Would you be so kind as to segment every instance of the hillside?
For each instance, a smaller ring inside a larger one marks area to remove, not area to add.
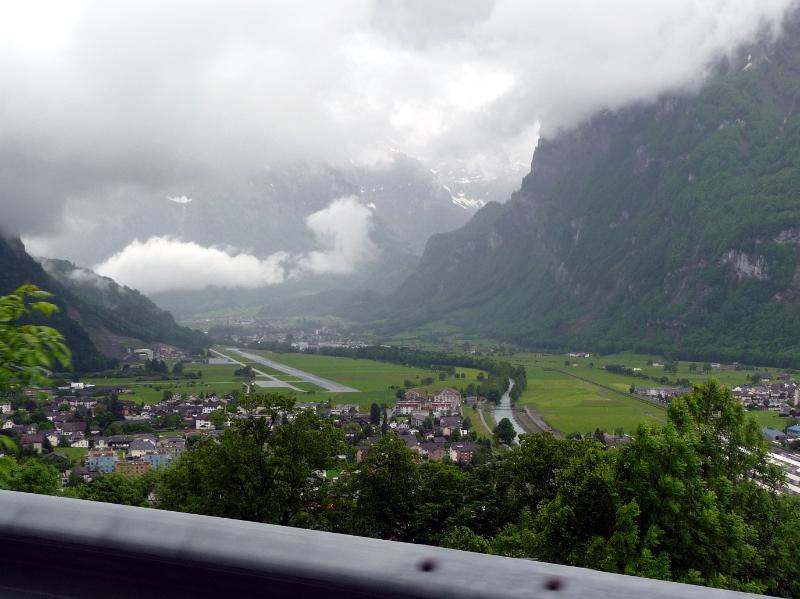
[[[179,326],[169,312],[160,308],[138,291],[118,284],[112,279],[98,275],[90,270],[78,267],[65,260],[39,259],[47,273],[82,303],[80,322],[91,332],[102,331],[110,343],[98,343],[102,350],[114,355],[120,350],[117,337],[132,338],[146,343],[159,342],[197,350],[205,344],[204,336],[199,332]]]
[[[409,328],[445,319],[467,331],[505,338],[530,346],[561,348],[578,346],[600,350],[631,348],[665,351],[691,358],[727,358],[751,361],[780,360],[800,365],[800,351],[794,345],[800,333],[800,128],[800,26],[795,18],[777,44],[750,49],[721,66],[696,95],[665,97],[655,104],[600,114],[576,129],[539,143],[530,173],[508,203],[486,205],[463,229],[431,237],[417,270],[396,293],[397,299],[381,315],[385,331]]]
[[[196,349],[203,345],[204,339],[202,334],[177,326],[169,313],[158,308],[149,300],[137,292],[120,286],[113,281],[75,267],[63,261],[45,261],[51,274],[29,255],[19,240],[0,237],[0,295],[12,291],[25,282],[31,282],[54,294],[54,301],[60,308],[60,312],[42,322],[56,328],[63,333],[73,353],[74,367],[80,371],[101,369],[108,366],[114,359],[124,355],[126,344],[160,342]]]
[[[100,352],[86,331],[76,320],[77,312],[69,302],[70,294],[60,285],[47,275],[43,268],[25,252],[25,248],[19,240],[5,238],[0,234],[0,294],[7,294],[26,282],[32,283],[56,295],[52,300],[61,310],[41,322],[59,330],[64,336],[68,345],[73,353],[73,365],[78,370],[91,370],[105,368],[110,364],[110,360]]]

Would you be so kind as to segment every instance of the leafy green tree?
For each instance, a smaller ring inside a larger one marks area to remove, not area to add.
[[[183,361],[179,361],[174,364],[172,370],[172,374],[175,375],[180,375],[183,373],[184,369],[184,365]]]
[[[16,390],[36,385],[49,384],[48,374],[57,365],[67,368],[71,368],[71,355],[62,335],[52,327],[28,324],[17,324],[18,321],[38,315],[48,316],[58,311],[58,307],[46,300],[52,295],[32,285],[24,285],[9,295],[0,297],[0,391]]]
[[[440,546],[455,549],[480,553],[489,553],[489,545],[486,539],[474,532],[470,528],[463,526],[457,526],[450,529],[441,537]]]
[[[443,533],[454,524],[464,520],[467,516],[462,513],[466,508],[465,497],[470,494],[475,484],[472,475],[451,464],[433,461],[428,461],[418,467],[418,485],[414,498],[414,508],[412,538],[417,543],[438,544]]]
[[[411,453],[403,441],[394,435],[385,435],[370,449],[362,461],[345,480],[344,495],[352,499],[352,516],[349,532],[356,534],[394,540],[408,540],[412,529],[414,508],[414,500],[419,484],[419,475]]]
[[[224,429],[228,419],[228,416],[225,410],[218,408],[212,412],[209,416],[210,421],[211,421],[215,428],[219,430]]]
[[[58,472],[54,467],[35,458],[30,458],[19,464],[8,462],[5,476],[0,476],[0,485],[10,490],[31,493],[54,495],[58,492],[60,486]]]
[[[230,428],[225,430],[219,440],[196,443],[164,473],[159,486],[161,506],[167,509],[279,524],[300,524],[306,517],[305,512],[319,505],[316,499],[318,485],[312,475],[314,471],[328,469],[335,455],[345,452],[342,432],[327,421],[323,422],[314,414],[304,411],[291,422],[281,424],[281,414],[292,409],[295,400],[281,395],[252,395],[241,398],[238,405],[248,413],[247,417],[234,419]]]
[[[502,418],[493,431],[496,438],[502,443],[509,445],[513,442],[517,435],[515,430],[512,424],[508,418]]]
[[[389,427],[387,411],[384,409],[382,412],[381,431],[384,435],[389,431],[390,427]]]
[[[381,409],[378,404],[373,402],[370,407],[370,423],[374,426],[380,425],[381,415]]]
[[[155,475],[150,473],[141,477],[136,477],[119,474],[107,474],[87,484],[79,484],[69,491],[68,495],[78,498],[87,500],[125,505],[146,507],[148,495],[155,485]]]

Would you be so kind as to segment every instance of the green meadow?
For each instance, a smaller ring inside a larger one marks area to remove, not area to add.
[[[522,394],[519,404],[532,406],[554,427],[565,433],[575,432],[584,433],[600,429],[610,431],[620,428],[632,433],[641,422],[662,423],[666,421],[666,413],[664,409],[637,400],[629,396],[630,386],[643,387],[667,386],[657,380],[664,376],[673,381],[684,378],[696,385],[712,379],[731,387],[748,382],[753,373],[769,371],[776,373],[776,369],[758,368],[738,371],[714,369],[707,373],[702,372],[702,362],[695,362],[697,370],[690,370],[690,362],[677,362],[677,373],[665,372],[663,367],[647,365],[664,359],[658,356],[625,352],[617,354],[584,358],[575,358],[565,355],[517,354],[509,359],[525,366],[528,377],[528,389]],[[750,412],[760,424],[781,427],[781,420],[775,412]],[[611,364],[640,369],[649,379],[613,373],[604,369]]]
[[[215,393],[219,395],[223,395],[242,388],[243,378],[234,376],[234,372],[241,367],[237,365],[199,364],[185,364],[183,373],[194,372],[201,372],[202,376],[196,379],[174,378],[168,374],[168,380],[164,380],[160,377],[143,375],[126,378],[99,377],[83,379],[84,383],[90,383],[100,386],[116,386],[128,388],[132,392],[121,397],[145,404],[156,403],[162,399],[165,390],[174,393],[188,394],[195,393]]]
[[[478,370],[465,368],[455,369],[458,374],[464,373],[465,378],[449,378],[439,381],[438,372],[426,369],[369,360],[301,353],[278,353],[262,350],[251,351],[278,362],[343,384],[358,389],[358,393],[334,393],[323,390],[308,383],[290,383],[294,386],[305,389],[310,386],[314,392],[305,397],[316,400],[324,400],[330,397],[334,403],[346,403],[367,406],[374,402],[380,404],[394,405],[396,400],[395,393],[397,387],[403,387],[406,380],[412,381],[414,387],[430,392],[449,387],[461,388],[472,382],[477,383]],[[434,382],[429,385],[421,385],[424,378],[433,378]],[[285,379],[281,375],[281,380],[297,380],[296,376]]]

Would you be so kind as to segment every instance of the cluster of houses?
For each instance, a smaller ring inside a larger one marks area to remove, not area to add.
[[[186,450],[187,439],[195,435],[219,436],[219,410],[233,401],[231,396],[219,397],[213,394],[168,395],[155,404],[141,404],[125,399],[128,389],[114,386],[106,387],[74,382],[55,389],[44,390],[50,398],[37,404],[37,418],[31,418],[31,413],[15,412],[9,401],[0,400],[0,430],[15,434],[25,450],[58,456],[61,448],[78,448],[84,450],[82,460],[63,473],[63,483],[76,476],[88,481],[113,472],[135,476],[168,467]],[[355,405],[331,405],[326,402],[297,401],[293,412],[281,415],[282,420],[291,421],[302,411],[309,410],[331,419],[344,433],[351,446],[356,460],[361,460],[370,447],[379,440],[382,429],[394,432],[419,459],[450,460],[456,463],[469,463],[479,448],[475,434],[466,428],[461,413],[462,397],[458,389],[448,388],[431,394],[409,389],[395,407],[382,410],[380,423],[375,424],[374,415]],[[97,421],[107,415],[112,396],[116,397],[114,404],[115,424],[104,433]],[[475,403],[484,398],[472,397],[462,401],[466,404]],[[155,434],[152,430],[173,431]],[[109,434],[121,431],[127,434]],[[228,419],[238,416],[227,414]]]
[[[412,415],[423,411],[427,417],[431,412],[436,416],[451,415],[460,411],[461,399],[461,394],[458,390],[450,388],[446,388],[432,395],[425,394],[415,389],[411,389],[405,392],[403,399],[397,402],[396,408],[399,413],[405,415]]]
[[[636,387],[633,392],[637,395],[650,398],[664,404],[668,404],[674,398],[688,393],[690,389],[686,387]]]
[[[745,408],[753,410],[771,410],[786,416],[797,416],[800,412],[800,387],[793,381],[772,382],[766,380],[759,384],[738,386],[732,389],[734,396],[738,398]]]
[[[73,472],[88,480],[98,475],[117,473],[135,476],[140,476],[151,470],[157,470],[169,466],[185,449],[186,439],[178,435],[158,438],[154,435],[140,435],[134,436],[116,435],[106,438],[100,437],[94,440],[94,445],[88,452],[84,461],[84,465],[73,468]]]
[[[191,355],[185,351],[173,345],[159,343],[147,348],[130,348],[127,353],[123,358],[124,362],[152,360],[171,361],[191,361]]]

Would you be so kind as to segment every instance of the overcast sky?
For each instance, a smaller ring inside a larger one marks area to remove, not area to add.
[[[424,159],[432,166],[460,163],[502,174],[527,169],[540,131],[545,135],[573,125],[597,110],[697,87],[712,62],[766,28],[777,31],[790,0],[425,0],[332,0],[287,2],[125,1],[28,0],[0,4],[0,204],[4,228],[32,236],[86,218],[113,218],[113,207],[150,194],[181,196],[198,180],[233,177],[270,165],[297,162],[379,162],[391,146]]]

